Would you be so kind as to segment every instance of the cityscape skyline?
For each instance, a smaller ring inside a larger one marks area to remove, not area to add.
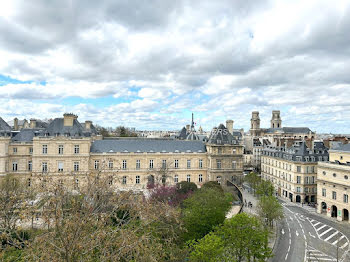
[[[3,3],[0,13],[0,33],[7,36],[0,40],[0,103],[0,116],[8,121],[16,117],[21,119],[58,117],[67,112],[75,112],[83,120],[90,119],[102,126],[129,126],[149,130],[165,129],[174,131],[188,122],[191,112],[195,112],[197,121],[206,131],[228,119],[235,119],[235,127],[249,129],[250,112],[260,110],[262,126],[269,126],[270,111],[277,109],[281,111],[286,126],[307,126],[319,133],[350,133],[350,113],[349,44],[350,2],[337,0],[337,6],[331,1],[296,1],[282,4],[278,1],[259,1],[259,3],[243,1],[203,1],[196,3],[192,1],[155,1],[151,4],[143,4],[130,1],[126,3],[115,1],[63,1],[39,2],[34,5],[27,1],[16,0]]]

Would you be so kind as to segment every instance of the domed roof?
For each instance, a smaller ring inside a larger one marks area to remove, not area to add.
[[[189,134],[188,135],[186,139],[187,140],[199,140],[198,134],[197,136],[194,132],[192,132]]]

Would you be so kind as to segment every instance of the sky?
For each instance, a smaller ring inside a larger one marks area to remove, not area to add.
[[[196,125],[208,130],[231,118],[235,121],[234,128],[250,129],[251,111],[260,111],[261,127],[270,127],[271,110],[281,110],[282,126],[306,126],[317,132],[350,133],[350,0],[296,0],[290,1],[214,0],[73,0],[5,0],[1,2],[0,17],[0,117],[8,121],[16,117],[20,119],[62,117],[63,113],[70,112],[77,114],[80,121],[90,120],[102,126],[111,127],[122,125],[143,130],[178,130],[189,122],[194,111]]]

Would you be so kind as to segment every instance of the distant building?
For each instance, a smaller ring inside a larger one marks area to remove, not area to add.
[[[317,212],[325,214],[330,217],[333,217],[340,221],[344,220],[349,222],[350,201],[349,203],[350,187],[350,144],[342,144],[337,147],[329,150],[329,162],[319,162],[317,173],[317,189],[318,187],[317,195],[318,201]]]
[[[261,174],[263,179],[271,181],[275,188],[277,195],[288,199],[293,202],[306,203],[317,201],[317,182],[316,178],[317,172],[317,162],[328,161],[328,149],[324,146],[323,142],[314,142],[312,148],[308,148],[305,142],[297,142],[291,147],[265,147],[262,152],[261,163]]]
[[[229,181],[234,181],[243,174],[243,147],[239,140],[234,137],[223,124],[213,130],[207,140],[197,139],[201,136],[194,133],[187,134],[186,140],[170,139],[124,138],[104,139],[98,133],[91,121],[79,122],[77,116],[73,114],[64,114],[63,118],[56,118],[43,128],[39,121],[31,120],[30,128],[24,128],[19,131],[12,131],[10,126],[0,118],[0,177],[8,174],[12,174],[21,179],[25,179],[28,186],[36,184],[40,185],[44,188],[56,184],[73,190],[86,184],[90,174],[98,174],[109,180],[109,184],[117,190],[145,190],[148,184],[158,182],[173,185],[182,181],[193,182],[200,186],[207,181],[217,181],[225,185]]]

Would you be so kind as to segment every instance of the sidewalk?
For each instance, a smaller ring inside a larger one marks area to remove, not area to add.
[[[243,212],[254,215],[258,216],[257,207],[258,201],[256,197],[255,198],[251,192],[250,194],[251,189],[245,185],[244,184],[242,191],[243,198],[243,202],[244,206],[243,207]],[[252,207],[249,207],[248,204],[250,202],[252,203]],[[247,205],[244,204],[246,204],[247,202]]]

